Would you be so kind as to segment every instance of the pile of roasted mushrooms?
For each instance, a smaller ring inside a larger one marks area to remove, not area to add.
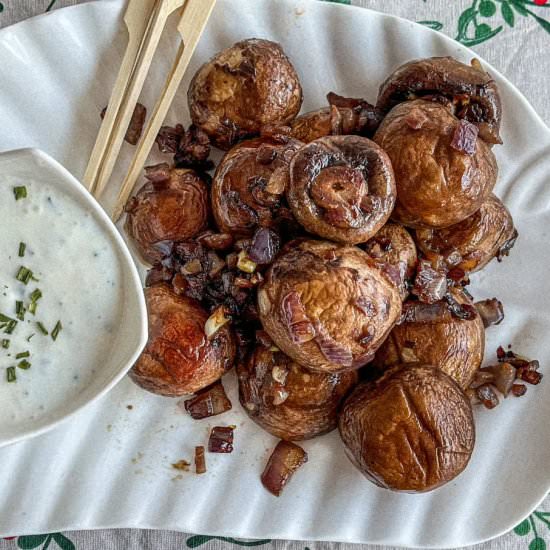
[[[348,455],[361,472],[379,486],[407,492],[429,491],[455,478],[467,466],[476,440],[472,402],[494,407],[500,395],[523,395],[526,383],[539,383],[538,364],[501,347],[494,365],[482,368],[486,328],[503,320],[502,304],[495,298],[475,303],[467,288],[471,274],[483,268],[491,259],[507,256],[517,237],[510,213],[492,191],[499,171],[492,147],[500,143],[501,103],[495,82],[475,59],[469,67],[450,57],[415,60],[396,69],[381,86],[376,104],[328,93],[328,106],[298,116],[303,97],[298,75],[279,44],[251,38],[220,52],[198,70],[187,93],[192,126],[163,127],[157,140],[161,152],[173,154],[173,166],[167,163],[147,168],[146,183],[126,205],[126,229],[143,259],[150,264],[146,292],[150,322],[149,343],[129,375],[146,390],[165,396],[189,396],[181,406],[195,419],[217,415],[232,408],[219,379],[236,365],[241,403],[249,418],[280,440],[261,477],[265,487],[277,496],[295,470],[308,460],[306,452],[293,442],[319,436],[338,427]],[[210,145],[226,151],[211,177]],[[233,432],[230,444],[209,444],[210,451],[231,452]]]

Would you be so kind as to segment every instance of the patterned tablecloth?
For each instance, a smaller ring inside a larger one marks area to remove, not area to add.
[[[464,44],[473,48],[519,87],[545,121],[550,125],[550,100],[549,93],[550,59],[547,48],[550,43],[550,0],[331,0],[347,4],[352,3],[405,17],[446,33]],[[332,543],[277,541],[266,540],[248,541],[164,531],[134,530],[118,530],[92,531],[28,535],[9,540],[0,540],[0,550],[58,548],[65,550],[151,548],[167,550],[199,547],[203,550],[228,550],[233,546],[258,546],[263,550],[352,550],[357,546]],[[545,550],[550,541],[550,496],[536,511],[506,535],[487,543],[472,548],[487,550],[514,549]],[[37,14],[78,3],[84,0],[0,0],[0,28]],[[364,546],[369,550],[375,550],[378,546]]]

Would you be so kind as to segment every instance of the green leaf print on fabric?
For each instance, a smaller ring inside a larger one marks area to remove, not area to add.
[[[0,1],[0,13],[4,10],[4,6]]]
[[[541,536],[541,534],[537,528],[537,521],[545,525],[548,530],[550,527],[550,512],[534,511],[531,515],[515,527],[513,531],[518,536],[523,537],[531,534],[533,537],[528,546],[529,550],[546,550],[547,546],[546,542]]]
[[[196,548],[202,545],[207,543],[212,540],[218,540],[244,547],[254,547],[264,545],[270,543],[272,539],[248,540],[242,540],[236,539],[229,537],[221,537],[200,535],[196,535],[188,538],[186,542],[187,547],[192,548]]]
[[[443,23],[440,22],[435,20],[425,20],[421,21],[418,21],[419,24],[423,25],[435,30],[440,31],[443,27]]]
[[[47,550],[53,541],[61,550],[75,550],[75,546],[73,542],[61,533],[54,533],[50,534],[43,534],[24,536],[17,537],[17,547],[22,550],[32,550],[34,549]]]

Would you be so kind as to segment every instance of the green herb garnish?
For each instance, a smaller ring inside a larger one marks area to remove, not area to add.
[[[57,322],[53,330],[52,331],[51,336],[54,341],[56,340],[59,334],[63,327],[60,321],[57,321]]]
[[[21,266],[18,271],[16,278],[18,281],[23,282],[26,286],[30,280],[33,279],[33,272],[29,269],[23,266]]]
[[[33,315],[35,315],[36,314],[37,304],[38,306],[37,302],[31,302],[28,307],[28,311]]]
[[[24,242],[20,242],[19,245],[18,256],[20,257],[24,257],[26,248],[26,244]]]
[[[32,302],[36,302],[38,300],[42,297],[42,292],[39,290],[41,289],[36,289],[31,293],[30,298]]]
[[[33,334],[32,334],[26,338],[26,341],[29,342],[30,342],[30,341],[35,334],[34,332]]]
[[[30,352],[28,351],[24,351],[26,352],[21,352],[17,354],[16,354],[15,358],[18,359],[28,358],[30,356]]]
[[[3,349],[9,349],[10,344],[10,340],[8,339],[2,339],[1,341],[1,345]]]
[[[17,186],[13,188],[14,194],[16,201],[17,201],[21,199],[27,198],[27,188],[24,186]]]
[[[48,335],[49,333],[47,330],[41,322],[37,322],[36,324],[40,332],[44,335]]]
[[[19,362],[17,366],[22,369],[24,370],[28,370],[31,366],[31,363],[26,360],[23,360]]]
[[[16,376],[15,367],[8,367],[6,370],[7,378],[7,382],[15,382],[16,380]]]
[[[19,320],[23,321],[26,310],[22,301],[16,301],[16,315]]]
[[[15,329],[17,325],[18,321],[14,320],[10,320],[7,324],[4,330],[4,333],[7,334],[12,334]]]

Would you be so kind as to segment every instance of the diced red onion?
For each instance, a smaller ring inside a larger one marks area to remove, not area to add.
[[[286,325],[292,340],[296,343],[303,343],[312,340],[316,335],[314,326],[308,318],[304,307],[301,301],[300,295],[295,291],[291,291],[281,300],[281,306],[282,320]]]
[[[346,367],[351,367],[353,364],[353,355],[350,349],[340,344],[334,340],[322,324],[319,322],[315,324],[316,335],[315,340],[319,347],[321,352],[326,359],[332,363]]]
[[[428,261],[420,261],[418,265],[412,293],[418,297],[420,301],[431,304],[443,299],[447,291],[447,282],[446,273],[442,270],[435,270]]]
[[[475,153],[479,129],[478,127],[465,119],[461,119],[455,129],[451,143],[451,147],[460,152],[468,155],[472,155]]]
[[[217,426],[212,428],[208,444],[208,451],[214,453],[231,453],[233,450],[233,437],[234,429],[231,427],[225,427]]]
[[[498,397],[490,384],[486,384],[477,388],[476,391],[478,397],[485,407],[489,409],[492,409],[498,405],[499,401]]]
[[[275,496],[279,496],[286,485],[294,474],[301,466],[307,462],[308,458],[307,454],[302,448],[291,442],[280,440],[271,455],[261,477],[261,481],[265,488]]]
[[[248,255],[251,260],[257,264],[263,265],[271,263],[274,259],[280,248],[280,237],[271,229],[262,227],[257,229],[253,236],[251,245],[248,251]]]
[[[475,306],[486,328],[490,326],[500,324],[504,318],[504,312],[502,303],[496,298],[475,302]]]

